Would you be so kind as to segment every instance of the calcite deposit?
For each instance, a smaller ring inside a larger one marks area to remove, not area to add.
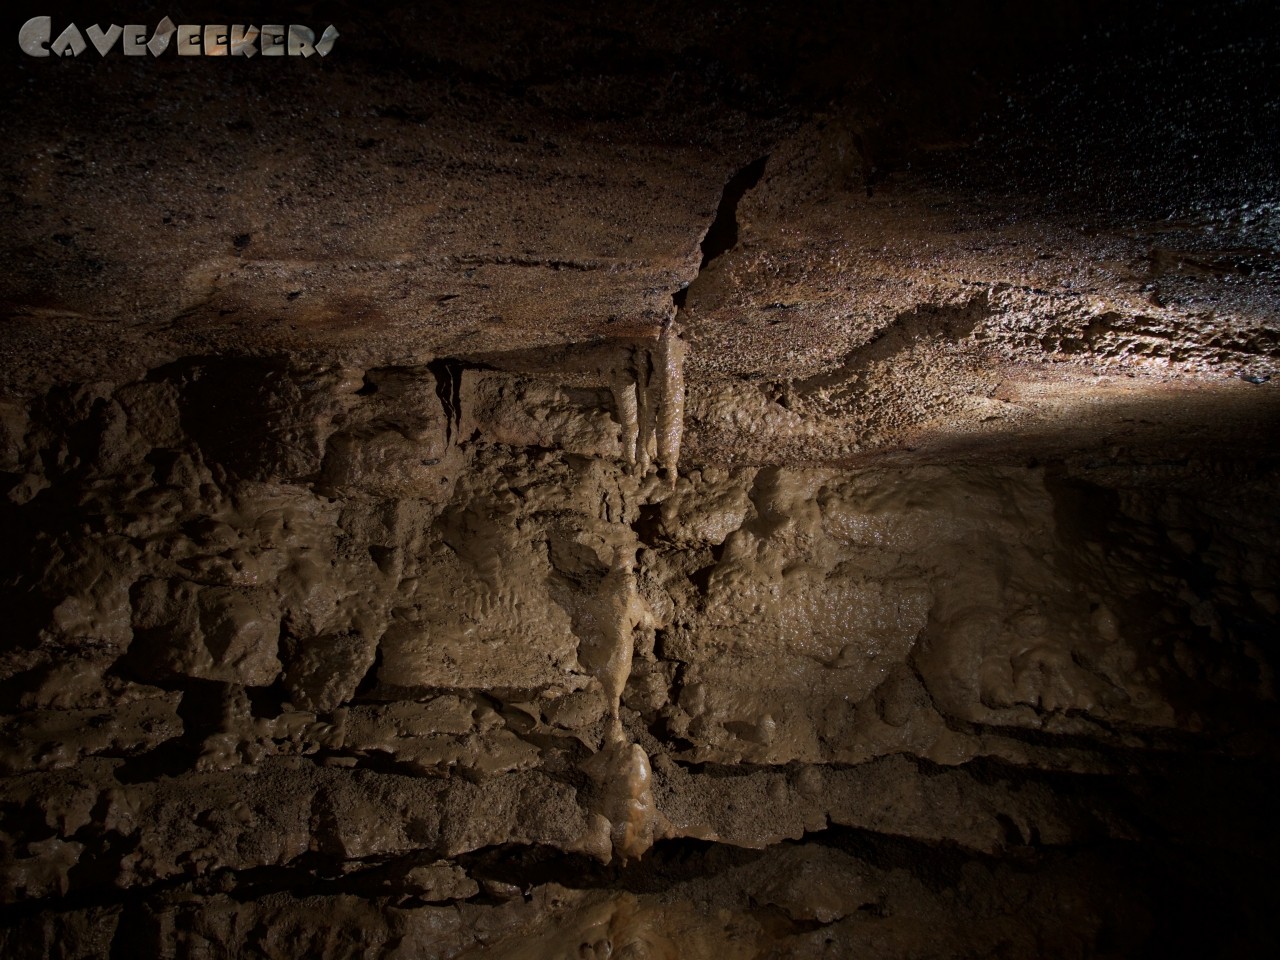
[[[316,13],[342,37],[323,58],[10,57],[5,61],[4,230],[0,238],[0,956],[8,958],[239,957],[656,958],[1273,956],[1274,950],[1280,579],[1280,173],[1280,36],[1270,4],[1014,5],[780,6],[473,4],[379,13],[341,2]]]

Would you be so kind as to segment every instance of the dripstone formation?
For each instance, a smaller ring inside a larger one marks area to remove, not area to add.
[[[225,957],[660,958],[1269,956],[1276,945],[1277,623],[1280,618],[1280,173],[1280,54],[1270,5],[1022,8],[973,1],[948,7],[765,9],[468,5],[368,17],[352,5],[323,10],[343,38],[324,58],[17,58],[5,63],[5,255],[0,263],[0,956],[18,958]]]

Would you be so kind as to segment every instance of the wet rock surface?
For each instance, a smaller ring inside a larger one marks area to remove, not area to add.
[[[89,60],[7,66],[7,80],[43,94],[8,101],[6,256],[0,270],[0,528],[0,954],[16,957],[228,956],[661,957],[1266,955],[1272,947],[1278,583],[1275,159],[1254,145],[1278,129],[1266,5],[1119,14],[1086,4],[1037,13],[984,5],[875,11],[553,11],[533,5],[502,18],[494,7],[386,18],[399,59],[353,28],[323,63],[235,63],[229,73]],[[142,136],[110,121],[162,79],[173,114]],[[1194,63],[1209,87],[1173,83]]]

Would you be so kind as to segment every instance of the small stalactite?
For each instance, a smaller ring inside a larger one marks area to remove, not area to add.
[[[684,363],[687,355],[687,344],[679,336],[672,322],[665,326],[655,351],[654,364],[657,398],[656,441],[657,463],[664,478],[674,487],[676,479],[684,425],[685,397]]]
[[[678,334],[673,323],[667,323],[653,348],[634,351],[623,366],[613,374],[610,385],[617,418],[620,423],[623,459],[641,477],[647,476],[654,467],[673,487],[676,479],[684,425],[685,394],[684,365],[688,350],[687,344]]]
[[[639,409],[637,395],[637,385],[634,379],[624,375],[615,374],[611,383],[611,388],[617,417],[621,425],[621,436],[624,461],[633,466],[638,462],[639,424]]]
[[[637,398],[638,414],[638,435],[635,465],[637,472],[640,476],[647,475],[656,454],[655,427],[656,421],[656,398],[652,392],[653,369],[653,357],[651,349],[636,352],[633,364]]]

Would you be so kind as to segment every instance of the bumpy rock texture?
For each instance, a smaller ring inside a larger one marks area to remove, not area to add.
[[[331,13],[343,37],[325,61],[33,61],[7,64],[4,258],[0,267],[0,604],[0,954],[6,957],[804,957],[1268,955],[1276,948],[1277,623],[1280,618],[1280,393],[1279,52],[1267,3],[1119,13],[1093,3],[1025,10],[994,3],[746,12],[687,6],[566,11],[533,3],[370,17],[352,6]]]

